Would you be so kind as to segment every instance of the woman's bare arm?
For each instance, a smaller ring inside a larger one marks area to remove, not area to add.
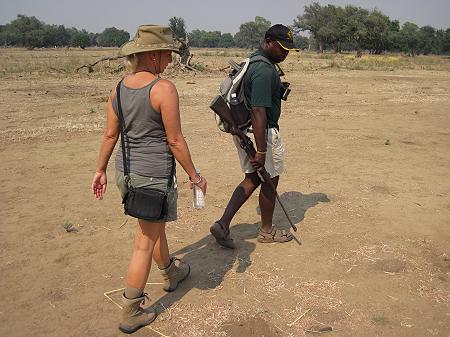
[[[107,183],[106,168],[107,170],[108,163],[117,141],[120,133],[119,125],[119,121],[116,115],[112,106],[112,99],[114,92],[109,98],[107,106],[107,111],[106,126],[101,146],[95,174],[92,183],[91,187],[94,194],[98,199],[102,199],[103,195],[106,191]]]
[[[173,83],[165,79],[158,81],[158,82],[151,91],[151,101],[154,108],[161,112],[162,118],[166,133],[168,144],[173,154],[190,178],[191,181],[197,181],[198,179],[193,162],[192,161],[188,146],[182,133],[179,106],[179,99],[177,91]],[[199,187],[206,192],[206,180],[204,184],[198,184]]]
[[[113,93],[108,100],[107,109],[106,126],[103,138],[103,141],[100,148],[100,152],[96,171],[99,172],[106,171],[107,166],[110,158],[118,139],[120,132],[119,120],[112,106]]]

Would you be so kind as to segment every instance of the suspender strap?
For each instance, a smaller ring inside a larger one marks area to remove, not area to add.
[[[124,172],[125,180],[127,188],[128,188],[128,184],[130,179],[129,171],[126,158],[125,140],[126,136],[126,126],[121,104],[120,90],[123,79],[118,83],[116,90],[116,94],[118,106],[118,111],[120,128],[121,142],[123,161]],[[168,189],[172,187],[173,177],[175,174],[175,168],[176,164],[173,154],[172,156],[172,167],[171,172],[168,178]]]

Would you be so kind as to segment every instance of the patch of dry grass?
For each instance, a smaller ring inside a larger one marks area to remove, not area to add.
[[[311,59],[315,61],[311,63],[322,64],[321,68],[330,68],[350,70],[368,70],[391,71],[403,69],[428,70],[441,70],[450,71],[450,61],[447,57],[441,56],[422,56],[410,57],[400,54],[391,54],[375,55],[365,54],[359,58],[354,54],[333,54],[329,53],[321,54],[305,52],[299,57],[303,59]]]
[[[334,253],[334,259],[347,268],[346,272],[349,273],[358,268],[372,268],[376,271],[398,278],[399,282],[404,284],[408,287],[411,294],[426,298],[436,303],[444,304],[450,309],[450,292],[446,286],[447,281],[446,270],[446,260],[448,262],[448,255],[444,252],[437,252],[432,243],[427,241],[409,240],[402,245],[390,245],[382,243],[370,245],[362,245],[357,249]],[[419,246],[423,251],[429,253],[417,254],[412,254],[410,249]]]

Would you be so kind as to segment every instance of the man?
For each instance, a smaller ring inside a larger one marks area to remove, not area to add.
[[[293,239],[292,234],[288,231],[281,230],[272,225],[272,221],[276,197],[268,184],[261,179],[257,172],[258,169],[264,166],[268,172],[275,187],[277,187],[280,175],[284,169],[284,146],[281,141],[278,122],[281,111],[281,105],[282,85],[279,74],[275,65],[285,60],[290,50],[298,51],[294,45],[292,32],[285,25],[277,24],[268,29],[259,50],[255,52],[250,56],[263,55],[269,62],[260,61],[251,63],[244,77],[244,91],[248,97],[251,108],[251,122],[257,150],[255,157],[251,160],[240,146],[237,136],[233,136],[237,148],[242,170],[245,174],[245,178],[235,189],[221,218],[211,226],[210,231],[220,245],[232,249],[236,248],[230,234],[230,223],[235,214],[251,195],[260,184],[259,204],[261,211],[261,226],[256,239],[260,242],[287,242]]]

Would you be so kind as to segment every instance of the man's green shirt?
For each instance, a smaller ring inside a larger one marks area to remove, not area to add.
[[[281,98],[280,94],[281,86],[281,80],[273,64],[270,65],[262,61],[258,61],[250,64],[244,78],[244,91],[249,99],[250,105],[252,107],[266,107],[267,126],[268,128],[273,127],[279,129],[278,121],[281,113]],[[263,55],[270,61],[269,57],[262,50],[258,50],[250,56],[259,55]]]

